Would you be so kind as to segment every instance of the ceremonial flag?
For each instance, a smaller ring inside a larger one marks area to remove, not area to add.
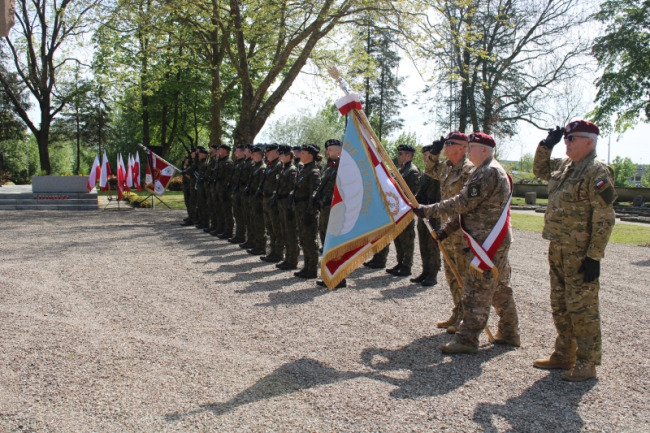
[[[133,169],[133,180],[134,184],[136,187],[138,192],[141,192],[142,190],[140,182],[140,165],[139,152],[136,152]]]
[[[129,191],[133,185],[133,164],[132,157],[129,153],[128,157],[125,184],[126,190]]]
[[[96,155],[88,180],[88,184],[87,187],[90,192],[94,188],[99,176],[101,175],[101,168],[98,155]]]
[[[125,177],[126,174],[123,160],[121,154],[118,154],[117,165],[117,179],[118,201],[122,200],[123,196]]]
[[[145,147],[145,151],[147,154],[147,165],[145,183],[145,189],[150,192],[157,195],[162,196],[166,189],[168,184],[175,172],[175,167],[173,166]]]
[[[336,102],[341,114],[347,115],[347,125],[331,207],[321,264],[321,277],[330,290],[366,260],[389,244],[413,219],[412,206],[391,175],[399,176],[372,130],[365,115],[361,110],[361,105],[358,95],[352,93]]]
[[[106,191],[108,188],[108,179],[111,175],[111,171],[106,152],[104,152],[102,160],[102,164],[101,168],[99,185],[102,191]]]

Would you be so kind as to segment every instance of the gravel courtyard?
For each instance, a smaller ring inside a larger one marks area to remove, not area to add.
[[[437,320],[447,319],[452,301],[442,272],[437,286],[427,289],[381,271],[358,269],[348,278],[348,288],[330,293],[262,261],[231,244],[178,224],[184,215],[183,211],[109,211],[102,212],[0,211],[0,431],[116,432],[121,431],[307,431],[311,432],[510,431],[539,432],[574,431],[650,431],[650,315],[650,248],[610,244],[603,265],[601,304],[604,353],[598,381],[567,383],[560,380],[561,372],[533,369],[533,359],[551,354],[555,334],[548,301],[547,244],[538,233],[517,231],[511,253],[512,279],[521,322],[522,348],[493,347],[483,335],[478,355],[442,355],[436,347],[452,338],[434,326]],[[418,256],[413,274],[421,270]],[[395,261],[392,247],[389,265]]]

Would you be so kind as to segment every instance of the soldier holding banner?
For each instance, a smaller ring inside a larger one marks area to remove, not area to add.
[[[493,157],[496,143],[490,135],[478,132],[469,136],[469,158],[476,167],[469,181],[456,196],[429,206],[420,206],[414,210],[418,217],[437,217],[441,215],[457,215],[448,220],[439,237],[444,238],[461,227],[471,250],[467,255],[468,267],[459,270],[464,280],[462,304],[463,316],[459,330],[450,343],[440,346],[440,350],[445,353],[474,353],[478,351],[479,336],[487,324],[492,305],[499,316],[498,331],[495,337],[495,343],[520,346],[517,311],[510,282],[511,272],[508,257],[511,239],[508,214],[512,189],[511,181],[505,170]]]

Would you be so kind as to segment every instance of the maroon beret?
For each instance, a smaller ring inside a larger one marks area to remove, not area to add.
[[[466,134],[459,131],[454,131],[449,133],[445,139],[448,140],[455,140],[464,141],[468,142],[469,140],[467,135]]]
[[[579,120],[577,121],[573,121],[566,125],[564,132],[565,138],[568,134],[582,132],[585,133],[591,133],[599,135],[599,130],[598,126],[591,122],[584,120]]]
[[[477,133],[472,133],[469,137],[469,142],[472,143],[477,143],[495,148],[496,144],[494,138],[489,135],[482,132],[475,132]]]

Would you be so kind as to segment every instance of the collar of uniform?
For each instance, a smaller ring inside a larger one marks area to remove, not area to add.
[[[333,167],[337,165],[338,165],[338,164],[340,160],[338,159],[334,160],[330,160],[328,163],[329,167]]]
[[[412,161],[408,161],[403,164],[402,164],[400,168],[401,170],[402,171],[409,167],[412,163]]]
[[[270,166],[268,167],[273,167],[277,163],[279,159],[277,158],[272,161],[269,161],[268,165]]]
[[[478,167],[476,168],[485,167],[486,167],[490,165],[494,159],[492,156],[490,156]]]
[[[307,168],[311,166],[315,166],[315,161],[311,161],[313,162],[310,162],[306,164],[305,164],[303,168]]]
[[[583,169],[597,157],[596,153],[595,148],[594,150],[585,156],[585,158],[578,163],[571,162],[571,165],[576,173],[580,172]]]

